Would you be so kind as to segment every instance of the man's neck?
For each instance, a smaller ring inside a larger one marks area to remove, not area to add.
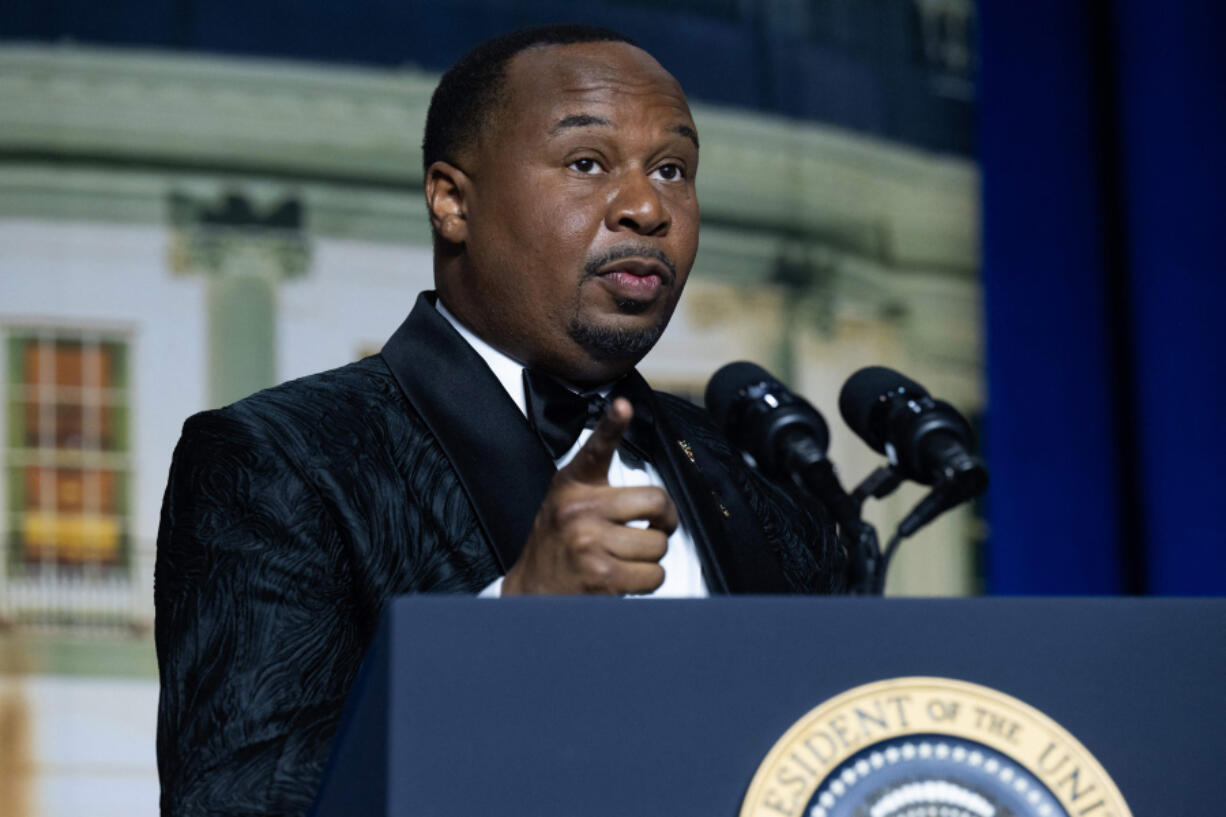
[[[502,352],[480,337],[451,313],[439,299],[435,304],[436,309],[457,331],[483,359],[523,413],[526,407],[522,377],[523,364]],[[560,379],[558,379],[574,392],[584,394],[597,393],[606,396],[614,384],[606,383],[593,388],[583,388]]]

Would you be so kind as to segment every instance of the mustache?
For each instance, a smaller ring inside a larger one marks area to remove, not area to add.
[[[665,266],[668,271],[667,280],[662,283],[670,286],[674,283],[676,276],[676,267],[674,261],[663,251],[654,247],[643,245],[628,244],[614,248],[589,259],[585,264],[584,268],[585,278],[596,277],[601,268],[613,262],[629,258],[646,258],[658,261]]]

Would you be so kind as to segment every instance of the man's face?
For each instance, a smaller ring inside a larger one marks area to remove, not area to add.
[[[479,335],[519,361],[577,383],[591,384],[610,380],[629,370],[650,348],[672,315],[697,251],[699,215],[694,179],[698,162],[697,134],[683,93],[674,79],[647,53],[623,42],[534,47],[514,57],[508,65],[504,99],[491,125],[465,159],[464,238],[453,273],[439,278],[443,302]]]

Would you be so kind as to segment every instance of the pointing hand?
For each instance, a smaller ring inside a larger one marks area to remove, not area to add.
[[[649,594],[664,582],[664,570],[659,564],[667,549],[668,536],[678,527],[677,509],[668,494],[660,487],[610,487],[607,478],[611,460],[633,416],[633,408],[625,398],[617,398],[574,458],[557,472],[539,510],[521,556],[507,572],[501,594]],[[643,519],[649,524],[646,529],[630,527],[625,523]]]

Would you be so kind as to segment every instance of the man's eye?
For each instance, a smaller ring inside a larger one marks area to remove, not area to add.
[[[600,170],[600,166],[596,160],[589,158],[581,158],[571,162],[568,167],[584,174],[595,174]]]
[[[655,175],[665,181],[677,181],[685,178],[685,170],[679,165],[674,163],[670,163],[658,167],[655,171]]]

